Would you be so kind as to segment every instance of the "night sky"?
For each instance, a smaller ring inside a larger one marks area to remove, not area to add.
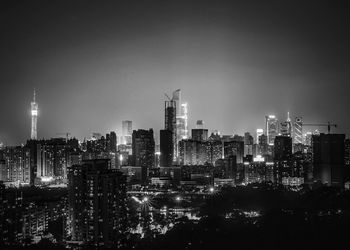
[[[224,134],[251,132],[255,134],[255,128],[263,127],[265,114],[276,114],[280,120],[286,119],[287,111],[291,111],[291,116],[302,116],[306,123],[333,121],[340,126],[333,132],[350,134],[350,27],[350,8],[339,1],[277,1],[163,1],[41,1],[2,1],[0,5],[0,88],[1,98],[0,141],[11,146],[24,142],[30,137],[30,104],[35,87],[39,106],[38,138],[58,137],[58,133],[69,132],[80,139],[89,138],[92,132],[121,131],[121,120],[133,120],[133,128],[154,128],[156,136],[164,125],[164,93],[181,88],[183,100],[189,103],[189,127],[194,128],[196,120],[201,119],[209,130],[217,129]]]

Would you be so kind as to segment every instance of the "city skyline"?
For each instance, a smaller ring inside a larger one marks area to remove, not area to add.
[[[132,120],[135,128],[153,128],[156,135],[163,126],[163,93],[178,89],[183,89],[183,100],[188,103],[189,128],[194,128],[196,120],[204,120],[208,130],[216,129],[225,134],[252,132],[263,127],[265,115],[274,114],[283,121],[288,111],[294,116],[303,117],[305,122],[322,123],[329,121],[339,125],[335,132],[349,135],[350,119],[347,114],[349,85],[347,72],[349,56],[346,7],[319,1],[307,4],[299,2],[285,4],[273,3],[255,4],[201,1],[200,6],[194,2],[156,2],[149,4],[139,2],[94,4],[78,2],[72,5],[62,2],[51,5],[34,1],[30,3],[10,3],[1,10],[4,39],[0,42],[1,58],[0,90],[3,94],[1,112],[5,121],[0,124],[0,141],[7,145],[23,144],[30,136],[30,104],[34,87],[38,93],[37,100],[40,107],[38,121],[38,138],[49,138],[68,132],[80,139],[88,136],[93,132],[116,131],[120,133],[122,120]]]
[[[38,103],[36,100],[36,91],[34,88],[34,95],[33,99],[31,103],[31,117],[30,134],[27,138],[20,142],[16,142],[13,144],[4,143],[3,141],[0,141],[5,146],[11,146],[25,143],[26,140],[32,139],[36,140],[37,139],[62,138],[71,136],[72,138],[76,138],[80,140],[91,139],[95,133],[102,134],[108,133],[115,130],[122,141],[118,141],[118,144],[125,144],[122,138],[124,136],[123,131],[123,122],[133,122],[128,120],[119,121],[119,124],[115,127],[118,129],[112,129],[104,131],[98,130],[91,130],[86,134],[80,137],[75,135],[70,132],[56,132],[52,131],[48,133],[48,137],[40,137],[40,131],[39,133],[39,137],[37,137],[37,118],[40,124],[40,109],[38,109]],[[205,129],[209,129],[209,133],[217,131],[222,135],[244,135],[246,132],[254,134],[259,130],[265,126],[264,133],[265,135],[267,133],[266,128],[266,117],[271,116],[277,119],[278,127],[283,126],[284,121],[290,121],[290,113],[288,110],[286,117],[279,117],[274,113],[270,113],[264,116],[265,120],[265,124],[256,125],[254,129],[250,131],[245,129],[244,132],[232,130],[232,132],[225,133],[215,128],[209,128],[204,125]],[[306,133],[320,132],[325,133],[327,132],[327,121],[323,122],[306,122],[307,125],[313,124],[315,125],[304,127],[301,135],[306,136]],[[154,137],[158,143],[159,141],[160,135],[155,132]],[[336,126],[332,128],[332,132],[343,133],[338,131],[337,131],[338,123]],[[135,128],[132,130],[143,129],[153,129],[159,125],[147,128]],[[301,117],[296,115],[292,117],[297,119]],[[193,125],[192,129],[197,127],[192,120]],[[279,134],[283,134],[280,130],[282,128],[278,128]],[[203,120],[196,120],[196,122],[201,121]],[[317,126],[318,123],[322,126]],[[33,109],[33,102],[35,106]],[[186,107],[188,104],[186,101]],[[292,130],[294,127],[292,124]],[[35,136],[32,136],[34,132]],[[291,134],[292,137],[295,136]],[[158,131],[162,129],[160,128]],[[342,132],[346,134],[346,132]],[[189,137],[191,138],[191,134]],[[191,129],[187,130],[190,131]]]
[[[344,2],[324,0],[296,1],[268,0],[137,0],[69,1],[15,0],[0,4],[0,91],[1,95],[0,148],[0,250],[40,249],[71,250],[96,249],[140,250],[217,249],[340,249],[348,244],[347,236],[350,219],[350,132],[349,100],[350,58],[349,6]]]

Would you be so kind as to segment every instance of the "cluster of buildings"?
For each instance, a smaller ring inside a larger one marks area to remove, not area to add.
[[[86,160],[109,159],[112,169],[118,169],[126,175],[128,183],[142,185],[158,184],[163,185],[179,185],[182,181],[188,183],[195,183],[185,174],[181,172],[186,166],[190,166],[198,180],[200,169],[211,169],[202,173],[203,177],[209,175],[213,185],[216,178],[218,183],[245,184],[260,181],[267,181],[287,185],[297,185],[318,181],[332,185],[343,185],[347,181],[350,158],[349,140],[345,140],[345,135],[333,134],[308,133],[304,133],[305,127],[310,125],[317,126],[317,124],[304,124],[302,117],[296,117],[292,120],[288,113],[286,121],[279,121],[275,115],[266,115],[264,129],[260,128],[253,134],[247,132],[243,135],[221,135],[216,131],[209,132],[202,120],[198,120],[195,128],[189,130],[187,103],[183,103],[181,99],[181,90],[177,89],[164,103],[164,128],[159,131],[159,143],[155,141],[155,132],[151,129],[143,129],[133,130],[131,121],[122,121],[122,132],[120,136],[113,131],[104,136],[99,133],[93,133],[90,139],[81,142],[74,138],[57,138],[46,140],[37,140],[37,126],[38,106],[35,93],[31,104],[32,116],[31,139],[24,145],[12,147],[1,147],[0,152],[0,180],[9,185],[30,185],[67,184],[69,167],[81,164]],[[229,174],[223,174],[219,169],[228,164],[234,170],[228,170]]]
[[[303,133],[304,124],[301,117],[297,117],[292,121],[288,113],[287,120],[280,122],[275,115],[265,116],[265,129],[257,129],[255,135],[247,132],[243,135],[221,135],[216,131],[209,133],[202,120],[198,120],[195,128],[189,130],[187,103],[182,103],[180,90],[176,90],[164,103],[164,128],[159,133],[159,145],[155,140],[154,129],[143,129],[133,130],[131,121],[122,121],[122,134],[118,136],[115,131],[105,134],[93,133],[90,139],[82,141],[72,138],[37,139],[37,127],[38,105],[34,97],[31,107],[32,123],[31,138],[25,145],[0,148],[0,181],[7,186],[68,186],[68,194],[64,200],[51,207],[46,204],[27,203],[23,205],[21,195],[8,196],[5,191],[5,186],[1,184],[1,221],[9,217],[16,217],[16,221],[9,225],[4,222],[1,227],[4,242],[21,242],[29,237],[43,237],[50,221],[54,218],[63,217],[64,239],[66,243],[74,245],[91,244],[95,246],[117,246],[121,244],[120,240],[127,230],[126,190],[143,186],[161,187],[168,186],[185,187],[239,185],[260,182],[269,182],[290,186],[319,183],[343,187],[349,179],[350,161],[350,140],[346,139],[344,134]],[[62,206],[61,213],[55,212],[58,206]]]

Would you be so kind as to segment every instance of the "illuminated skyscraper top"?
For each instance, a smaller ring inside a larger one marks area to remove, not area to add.
[[[32,100],[31,105],[31,115],[32,119],[31,126],[31,139],[33,140],[37,140],[37,124],[38,108],[38,104],[36,102],[36,93],[34,88],[33,102]]]
[[[275,115],[269,115],[265,117],[265,132],[267,136],[269,146],[270,145],[274,145],[274,141],[276,136],[278,135],[279,129],[278,125],[278,121]]]

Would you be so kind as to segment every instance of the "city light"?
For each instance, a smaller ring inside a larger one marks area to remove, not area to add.
[[[43,176],[42,178],[41,176],[41,181],[44,182],[49,182],[53,181],[53,177],[51,176]]]

